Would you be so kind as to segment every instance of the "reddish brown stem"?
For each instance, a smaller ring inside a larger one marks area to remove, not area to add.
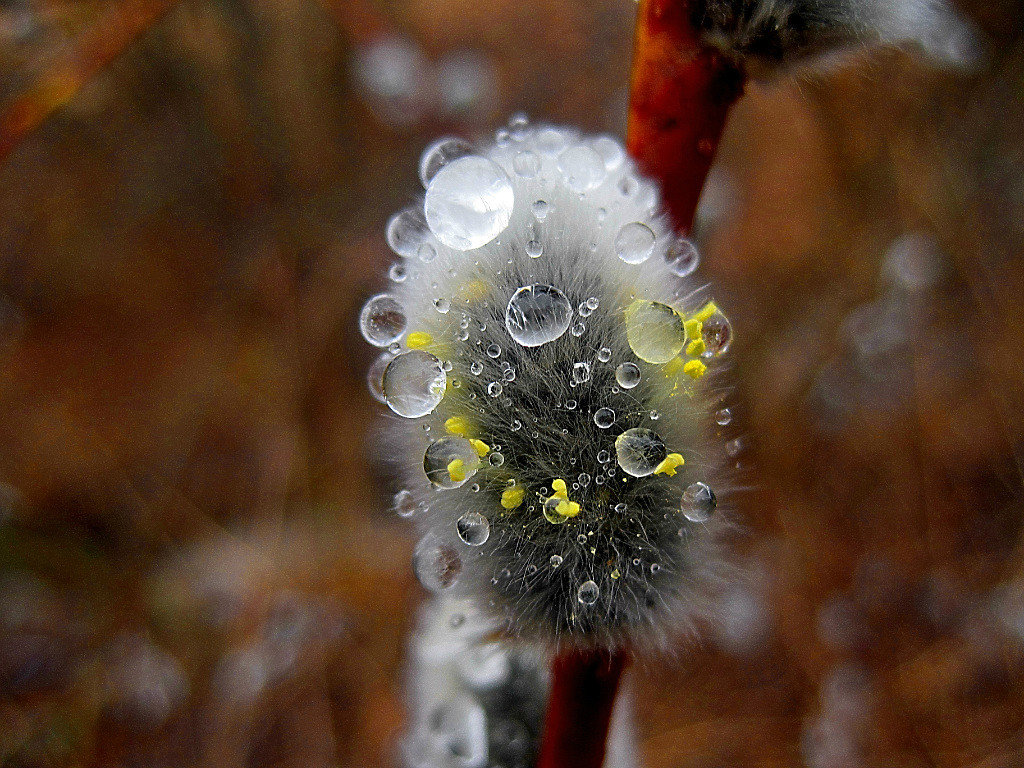
[[[556,656],[552,666],[552,682],[537,768],[601,768],[604,759],[609,724],[620,679],[628,659],[625,651],[611,652],[603,650],[567,650]]]
[[[702,43],[693,25],[689,0],[639,0],[626,147],[645,173],[660,181],[665,205],[679,231],[685,233],[691,228],[698,199],[722,134],[729,108],[742,93],[744,75],[735,63]]]

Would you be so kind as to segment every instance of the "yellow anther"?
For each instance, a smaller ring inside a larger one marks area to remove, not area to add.
[[[618,580],[621,576],[621,575],[620,571],[616,568],[611,572],[610,577],[614,580]]]
[[[490,289],[487,283],[481,280],[474,280],[463,284],[458,287],[457,292],[460,298],[470,302],[479,300],[487,296]]]
[[[484,442],[478,439],[471,439],[470,442],[478,455],[478,456],[483,457],[489,453],[490,447]]]
[[[698,356],[703,354],[706,350],[706,345],[702,338],[698,338],[688,343],[686,349],[686,353],[691,356]]]
[[[562,479],[554,479],[552,483],[553,497],[568,499],[568,491],[566,482]]]
[[[690,360],[684,365],[683,370],[686,374],[696,380],[704,376],[707,370],[707,366],[699,360]]]
[[[702,320],[690,319],[684,322],[684,329],[687,337],[690,341],[702,338]]]
[[[684,465],[684,458],[678,453],[670,453],[656,468],[653,474],[666,474],[670,476],[674,476],[678,467]]]
[[[503,491],[500,502],[502,507],[508,510],[514,509],[522,504],[525,496],[525,491],[523,487],[518,485],[507,488]]]
[[[447,464],[447,470],[453,482],[461,482],[465,480],[467,476],[464,462],[462,459],[456,458]]]
[[[433,338],[431,334],[427,332],[420,331],[409,333],[406,340],[406,344],[409,349],[422,349],[432,344],[433,342]]]
[[[569,518],[574,517],[580,513],[581,509],[580,505],[576,502],[561,500],[554,510],[559,514]]]
[[[455,416],[446,420],[444,425],[447,432],[454,435],[469,438],[472,431],[469,421],[463,417],[459,416]]]
[[[703,308],[693,315],[693,318],[702,322],[717,313],[719,310],[714,301],[709,301]]]

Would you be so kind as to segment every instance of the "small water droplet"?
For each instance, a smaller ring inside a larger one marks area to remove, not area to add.
[[[561,565],[563,561],[563,557],[557,554],[550,556],[549,563],[552,568],[557,568]]]
[[[405,489],[397,492],[393,498],[392,508],[399,516],[405,518],[409,517],[415,513],[417,509],[417,505],[411,492]]]
[[[706,349],[702,356],[707,358],[723,354],[728,351],[732,338],[732,329],[729,321],[722,312],[717,312],[703,322],[701,334]]]
[[[613,409],[606,407],[602,407],[595,412],[593,418],[595,424],[600,428],[605,429],[611,427],[615,422],[616,415]]]
[[[461,540],[470,546],[480,546],[488,540],[490,533],[490,525],[486,517],[476,512],[471,512],[463,515],[459,518],[456,525],[458,534]]]
[[[597,455],[597,459],[599,463],[603,464],[608,462],[611,458],[609,451],[605,450],[600,450]]]
[[[614,507],[614,511],[619,514],[625,514],[628,509],[628,505],[623,502],[618,502]]]
[[[600,592],[598,585],[593,580],[589,580],[580,585],[577,592],[577,597],[580,603],[586,606],[591,606],[595,604],[599,598]]]
[[[536,219],[541,222],[545,220],[549,211],[549,204],[544,200],[537,200],[532,205],[532,211]]]
[[[688,486],[682,495],[681,502],[681,510],[685,518],[692,522],[699,523],[705,522],[710,519],[717,506],[717,500],[712,488],[703,482],[695,482]]]
[[[401,283],[405,281],[408,275],[408,271],[404,264],[396,263],[389,268],[389,278],[396,283]]]
[[[575,145],[563,151],[559,157],[558,165],[567,185],[573,192],[584,193],[598,186],[605,178],[607,171],[604,161],[597,151],[585,145]]]
[[[490,397],[498,397],[502,393],[503,389],[500,383],[495,381],[488,384],[487,388],[487,392]]]
[[[448,436],[432,442],[425,451],[423,464],[425,473],[429,481],[437,488],[450,489],[460,487],[476,472],[480,465],[480,458],[470,441],[459,436]]]
[[[451,303],[449,299],[445,298],[439,298],[434,301],[435,310],[442,314],[446,314],[450,311]]]
[[[638,366],[633,363],[626,362],[619,365],[616,369],[615,375],[617,383],[624,389],[628,390],[637,386],[641,379],[641,372]]]
[[[577,384],[588,382],[591,378],[591,367],[589,363],[585,362],[578,362],[573,365],[572,381]]]
[[[621,166],[625,157],[625,152],[621,144],[610,136],[599,136],[591,141],[591,144],[595,150],[601,157],[608,171],[612,171]]]
[[[600,362],[605,363],[609,362],[612,356],[612,350],[607,347],[603,347],[599,349],[597,354],[597,358]]]
[[[470,370],[471,374],[476,375],[480,375],[483,370],[483,365],[481,361],[474,360],[470,366]]]
[[[516,154],[513,160],[513,169],[519,175],[525,178],[532,178],[536,176],[540,170],[541,166],[541,161],[537,154],[527,149]]]
[[[496,467],[501,466],[504,462],[504,458],[503,454],[497,451],[492,451],[488,456],[488,460],[491,466]]]
[[[717,424],[721,426],[727,426],[732,420],[732,414],[730,409],[726,408],[723,408],[716,412],[715,419]]]
[[[416,257],[417,251],[428,235],[428,229],[422,208],[416,207],[411,207],[403,210],[391,217],[386,227],[386,237],[389,247],[398,255],[407,258]]]
[[[679,277],[685,277],[691,274],[697,269],[700,260],[698,251],[692,242],[684,238],[677,238],[669,247],[665,255],[665,259],[671,272]]]
[[[575,337],[580,337],[585,331],[586,325],[582,322],[576,322],[572,327],[570,331],[571,335]]]
[[[413,570],[420,583],[431,592],[440,593],[452,587],[457,581],[462,569],[462,562],[460,556],[451,546],[439,542],[434,535],[429,534],[418,542],[413,555]]]
[[[486,352],[487,356],[491,358],[498,358],[501,354],[501,348],[498,344],[492,343],[487,347]]]
[[[614,243],[615,252],[621,260],[629,264],[639,264],[647,260],[653,253],[656,238],[654,233],[649,226],[640,222],[633,222],[624,225],[617,234]]]
[[[543,245],[539,240],[533,239],[527,242],[526,249],[527,255],[533,258],[538,258],[543,255]]]

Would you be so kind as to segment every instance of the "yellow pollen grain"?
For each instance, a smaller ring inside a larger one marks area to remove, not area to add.
[[[433,342],[433,337],[429,332],[417,331],[409,334],[406,340],[406,344],[409,349],[422,349],[432,344]]]
[[[707,370],[707,366],[699,360],[690,360],[683,366],[683,371],[692,378],[696,380],[702,378],[705,374]]]
[[[451,461],[447,466],[447,470],[453,482],[461,482],[465,480],[467,476],[465,469],[464,460],[456,458]]]
[[[552,483],[553,497],[556,497],[564,499],[568,499],[567,489],[567,485],[564,479],[554,479]]]
[[[502,507],[508,510],[514,509],[522,504],[525,496],[525,491],[523,487],[518,485],[506,489],[503,491],[500,502]]]
[[[680,371],[684,363],[683,359],[677,356],[664,365],[663,370],[666,376],[674,376]]]
[[[469,421],[463,417],[459,416],[455,416],[446,420],[444,425],[447,432],[451,434],[467,438],[471,436],[472,430]]]
[[[489,291],[489,287],[487,283],[481,280],[475,280],[463,284],[458,287],[457,292],[459,297],[469,302],[477,301],[487,296]]]
[[[470,442],[479,457],[485,457],[490,450],[490,447],[484,442],[478,439],[471,439]]]
[[[666,474],[670,476],[675,476],[678,467],[684,465],[684,458],[678,453],[670,453],[656,468],[653,474]]]
[[[687,338],[692,341],[702,337],[702,321],[695,319],[689,319],[684,322],[684,328]]]
[[[717,313],[719,310],[715,302],[712,300],[707,303],[703,308],[693,315],[693,318],[702,322]]]
[[[706,345],[702,338],[698,338],[688,343],[686,349],[686,353],[691,356],[698,356],[703,354],[706,350]]]
[[[555,509],[556,512],[564,517],[568,517],[569,518],[577,516],[582,509],[578,503],[565,500],[561,500]]]

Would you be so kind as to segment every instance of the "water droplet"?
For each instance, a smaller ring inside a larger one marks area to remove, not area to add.
[[[538,570],[537,566],[532,563],[526,566],[525,572],[527,576],[531,576],[537,572]]]
[[[482,362],[476,360],[471,363],[470,368],[471,374],[476,375],[480,375],[483,370],[483,366]]]
[[[596,151],[601,157],[608,171],[613,171],[623,164],[622,163],[625,158],[625,152],[621,144],[613,138],[606,136],[599,136],[590,143]]]
[[[494,397],[498,397],[502,393],[503,389],[502,385],[496,381],[488,384],[487,388],[487,392],[489,396]]]
[[[555,155],[565,146],[566,140],[566,136],[559,130],[552,128],[547,128],[540,131],[537,135],[536,140],[536,144],[538,148],[542,153],[550,155]]]
[[[470,546],[480,546],[488,540],[490,532],[490,525],[486,517],[476,512],[472,512],[463,515],[459,518],[456,525],[458,534],[461,540]]]
[[[547,499],[544,503],[542,508],[542,512],[545,518],[549,523],[556,524],[564,524],[569,518],[558,512],[557,508],[564,500],[554,496]]]
[[[557,554],[550,556],[549,563],[552,568],[557,568],[561,565],[563,561],[563,557]]]
[[[683,319],[669,306],[658,302],[638,300],[633,302],[625,311],[625,321],[628,341],[631,349],[640,359],[650,363],[661,364],[672,360],[682,349],[685,343],[686,337]]]
[[[589,580],[580,585],[577,592],[577,597],[580,603],[586,606],[591,606],[595,604],[599,598],[600,592],[598,585],[592,580]]]
[[[572,378],[573,382],[577,384],[584,383],[591,379],[591,367],[589,363],[585,362],[578,362],[574,364]]]
[[[487,356],[491,358],[496,358],[500,356],[501,352],[501,348],[498,344],[492,343],[487,347],[486,352]]]
[[[431,143],[422,154],[419,163],[419,177],[424,187],[428,186],[430,182],[440,169],[452,161],[469,154],[472,150],[468,142],[458,138],[446,137]]]
[[[654,232],[647,225],[640,222],[633,222],[624,225],[619,231],[614,242],[615,251],[621,260],[630,264],[639,264],[645,261],[652,255],[656,238]]]
[[[536,219],[541,222],[545,220],[548,214],[550,206],[545,200],[536,200],[531,207],[532,211]]]
[[[453,489],[461,486],[476,472],[480,465],[480,458],[471,442],[463,437],[447,436],[431,443],[426,450],[424,457],[424,470],[429,481],[436,487],[444,489]]]
[[[745,446],[742,438],[736,438],[729,441],[725,444],[725,450],[727,455],[731,458],[736,458],[743,450]]]
[[[386,347],[398,340],[406,330],[407,320],[404,309],[397,299],[387,294],[379,294],[370,298],[364,305],[360,314],[360,329],[365,339],[372,344],[378,347]]]
[[[441,402],[445,392],[447,377],[439,360],[432,355],[421,350],[413,350],[397,356],[388,363],[382,375],[382,389],[387,405],[398,415],[408,418],[417,418],[431,412]]]
[[[705,346],[703,357],[707,358],[723,354],[728,351],[732,338],[732,329],[729,321],[722,312],[717,312],[702,322],[702,336]]]
[[[383,352],[371,365],[367,374],[367,382],[371,395],[378,401],[382,403],[386,403],[383,390],[383,374],[388,364],[395,356],[389,352]]]
[[[616,369],[615,375],[617,383],[624,389],[628,390],[637,386],[641,379],[641,372],[638,366],[633,363],[626,362],[619,365]]]
[[[590,484],[592,480],[591,476],[587,473],[581,473],[577,479],[580,486],[585,488]]]
[[[531,178],[536,176],[540,170],[541,166],[541,162],[537,154],[528,150],[517,153],[513,160],[513,169],[519,175],[525,178]]]
[[[612,350],[607,347],[603,347],[599,349],[597,354],[597,358],[599,362],[606,363],[610,361],[612,354]]]
[[[600,303],[598,297],[590,296],[585,302],[586,307],[591,311],[595,310],[599,307]]]
[[[449,299],[445,298],[439,298],[434,301],[435,310],[442,314],[446,314],[450,311],[451,303]]]
[[[661,414],[658,410],[654,409],[648,413],[650,420],[656,421],[660,419]]]
[[[578,306],[577,310],[580,316],[585,318],[590,316],[592,314],[592,310],[589,308],[585,302],[581,302]]]
[[[682,495],[681,502],[681,510],[685,518],[692,522],[699,523],[705,522],[710,519],[717,506],[717,499],[712,489],[706,484],[702,482],[695,482],[687,487]]]
[[[715,419],[717,424],[721,426],[726,426],[731,422],[732,418],[731,410],[727,408],[723,408],[716,412]]]
[[[577,337],[581,336],[585,331],[586,327],[583,322],[576,322],[571,328],[570,332],[572,336]]]
[[[417,248],[416,255],[423,263],[430,263],[437,257],[437,251],[433,244],[429,243],[423,243]]]
[[[652,430],[641,428],[634,428],[625,431],[616,438],[615,445],[617,464],[628,474],[635,477],[644,477],[652,474],[658,466],[667,456],[667,450],[661,438]]]
[[[611,458],[610,453],[606,450],[600,450],[597,455],[597,459],[599,463],[603,464],[608,462]]]
[[[516,370],[511,367],[502,370],[502,380],[506,382],[506,383],[514,381],[516,377]]]
[[[407,258],[415,257],[419,248],[428,234],[427,224],[422,209],[415,207],[410,207],[392,216],[387,225],[386,232],[386,237],[389,247],[398,255]]]
[[[699,253],[692,242],[684,238],[677,238],[669,247],[665,255],[665,259],[671,272],[680,277],[685,277],[693,273],[699,265]]]
[[[488,455],[488,460],[491,466],[496,467],[501,466],[504,462],[504,458],[503,454],[497,451],[493,451]]]
[[[584,145],[575,145],[563,151],[559,157],[558,164],[559,169],[565,178],[566,184],[574,192],[583,193],[597,187],[605,178],[607,171],[603,158],[593,149]]]
[[[533,258],[539,258],[543,253],[543,244],[538,240],[529,240],[526,246],[527,255]]]
[[[427,534],[416,546],[413,556],[413,570],[420,583],[431,592],[439,593],[452,587],[456,582],[462,570],[462,562],[460,556],[451,546],[439,542],[435,535]]]
[[[618,502],[614,507],[614,511],[618,514],[625,514],[628,509],[628,505],[622,502]]]
[[[568,328],[572,315],[572,309],[569,301],[561,291],[550,285],[532,284],[519,289],[512,296],[507,307],[505,317],[505,325],[512,338],[522,346],[536,347],[554,340],[562,336]]]
[[[656,563],[651,563],[650,570],[653,576],[659,573],[662,568],[660,564]]]
[[[401,283],[406,280],[408,273],[406,267],[399,263],[394,263],[389,270],[389,278],[396,283]]]
[[[615,421],[616,415],[613,409],[606,407],[602,407],[595,412],[593,418],[594,422],[599,428],[606,429],[613,425]]]
[[[404,489],[396,493],[393,499],[392,507],[399,516],[405,518],[410,517],[418,509],[412,493]]]
[[[426,220],[432,233],[442,243],[456,250],[468,250],[477,248],[491,241],[507,228],[514,205],[514,192],[510,181],[504,171],[494,162],[485,158],[471,155],[453,161],[441,168],[431,181],[426,192],[424,208]]]

